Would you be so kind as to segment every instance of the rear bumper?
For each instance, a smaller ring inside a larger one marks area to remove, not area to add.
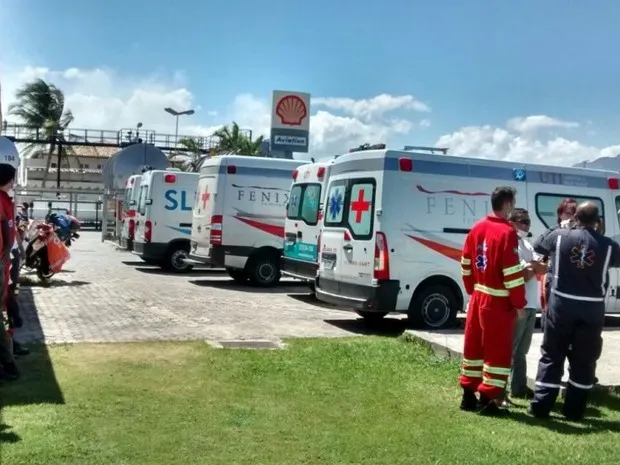
[[[215,267],[219,267],[226,268],[226,257],[242,257],[247,259],[255,249],[253,247],[237,246],[215,245],[211,245],[208,251],[208,255],[199,255],[195,253],[194,247],[192,247],[189,257],[194,261],[211,265]]]
[[[398,280],[381,281],[377,286],[367,286],[336,281],[318,277],[316,280],[316,287],[315,291],[318,299],[327,303],[357,311],[378,312],[391,312],[396,311],[396,305],[398,296],[400,289],[400,284]]]
[[[142,257],[146,259],[156,260],[160,260],[164,258],[168,249],[168,244],[164,243],[155,243],[133,242],[133,253]]]
[[[133,239],[130,239],[125,237],[121,237],[120,243],[120,247],[129,251],[132,251],[133,249]]]
[[[286,257],[281,257],[281,270],[284,275],[298,279],[309,281],[315,281],[318,267],[317,262],[311,262],[293,259]]]

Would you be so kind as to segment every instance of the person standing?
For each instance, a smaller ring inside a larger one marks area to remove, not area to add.
[[[524,271],[525,289],[527,305],[521,317],[516,320],[513,341],[512,366],[510,380],[510,395],[515,398],[524,398],[528,396],[527,377],[527,362],[526,357],[531,345],[536,322],[537,314],[541,307],[539,297],[539,285],[536,277],[546,274],[547,268],[541,261],[543,257],[535,253],[531,244],[527,238],[530,232],[531,222],[528,211],[522,208],[516,208],[511,212],[510,220],[517,232],[518,237],[518,252],[520,261]],[[511,406],[510,400],[506,397],[504,406]]]
[[[589,394],[595,383],[596,362],[600,356],[602,336],[605,314],[605,301],[608,283],[606,279],[608,267],[620,267],[620,245],[599,233],[596,229],[599,218],[598,206],[591,202],[584,202],[578,206],[575,217],[576,225],[570,229],[558,229],[549,234],[541,236],[533,245],[535,253],[553,257],[550,267],[552,278],[549,291],[549,301],[534,395],[528,411],[537,418],[548,418],[560,391],[565,360],[569,354],[569,376],[562,414],[568,419],[576,421],[583,419]]]
[[[467,411],[478,411],[484,415],[499,415],[508,411],[500,408],[511,366],[513,333],[517,312],[526,307],[524,278],[518,254],[518,243],[516,231],[507,218],[515,207],[516,191],[511,187],[496,187],[491,196],[492,213],[474,225],[465,240],[461,261],[464,286],[470,298],[467,312],[462,369],[460,379],[463,395],[460,408]]]

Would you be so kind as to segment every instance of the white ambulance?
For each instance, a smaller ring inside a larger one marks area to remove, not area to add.
[[[130,251],[133,250],[133,245],[135,233],[136,211],[137,203],[140,190],[140,186],[142,175],[131,175],[126,182],[125,194],[123,202],[122,221],[120,241],[121,247]]]
[[[312,163],[301,166],[294,171],[289,200],[286,211],[284,249],[281,263],[283,275],[310,282],[313,287],[318,267],[317,255],[320,232],[320,218],[325,196],[326,184],[333,161]]]
[[[223,155],[205,161],[201,167],[196,199],[193,212],[190,256],[194,261],[225,267],[231,277],[240,283],[249,280],[253,285],[270,286],[277,284],[280,278],[280,260],[283,248],[284,221],[293,171],[306,162],[294,160],[232,155]]]
[[[335,159],[329,179],[320,245],[316,294],[318,299],[354,310],[368,321],[377,321],[390,312],[407,313],[414,322],[434,329],[453,325],[457,312],[465,309],[467,298],[460,274],[460,260],[463,241],[472,225],[491,211],[490,194],[498,185],[509,185],[517,189],[517,206],[528,209],[532,222],[532,233],[535,238],[546,229],[556,225],[556,209],[564,198],[575,198],[578,202],[590,200],[597,204],[603,217],[607,235],[619,240],[620,227],[617,213],[620,207],[619,176],[618,172],[475,159],[406,151],[379,150],[347,154]],[[609,269],[610,281],[607,312],[620,313],[618,269]]]
[[[148,171],[142,175],[140,190],[137,208],[137,227],[134,243],[134,253],[140,256],[145,262],[159,265],[164,269],[176,272],[185,272],[191,270],[192,265],[186,262],[189,254],[192,223],[192,209],[198,181],[198,173],[183,172],[178,170],[169,169]]]

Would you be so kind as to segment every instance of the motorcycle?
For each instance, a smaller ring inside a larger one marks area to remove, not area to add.
[[[38,278],[44,283],[48,283],[53,276],[62,269],[62,265],[69,259],[69,252],[66,245],[66,241],[71,241],[72,237],[60,239],[56,232],[54,225],[39,221],[33,221],[29,226],[24,236],[24,240],[26,243],[23,263],[22,266],[29,270],[36,272]]]

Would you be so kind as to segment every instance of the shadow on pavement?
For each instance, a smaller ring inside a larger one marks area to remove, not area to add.
[[[141,260],[136,260],[130,261],[132,260],[129,260],[125,261],[120,262],[125,265],[132,266],[146,266],[147,264],[147,263]]]
[[[19,296],[20,312],[24,322],[23,327],[16,330],[16,338],[19,342],[26,343],[31,352],[28,356],[19,357],[16,361],[21,372],[21,376],[19,380],[12,382],[0,381],[0,450],[2,443],[16,442],[21,440],[19,436],[6,421],[4,410],[13,406],[18,406],[38,404],[64,404],[64,398],[56,377],[44,338],[33,295],[33,289],[26,287],[22,287]]]
[[[389,337],[400,337],[407,328],[407,320],[403,318],[393,318],[388,316],[381,320],[374,322],[368,322],[361,318],[355,319],[326,319],[325,322],[338,328],[353,333],[363,335],[371,335]]]
[[[90,285],[92,282],[78,280],[66,281],[54,278],[50,279],[50,281],[46,283],[41,281],[36,278],[32,279],[28,278],[20,278],[20,284],[22,289],[26,287],[41,287],[45,288],[50,287],[75,287],[79,286]]]
[[[162,269],[158,267],[136,267],[135,270],[148,274],[176,276],[182,277],[183,276],[206,276],[223,275],[227,275],[226,270],[219,268],[203,268],[193,269],[189,271],[182,273],[176,273],[171,271],[167,271]]]
[[[218,279],[216,280],[190,280],[189,283],[199,286],[235,291],[250,293],[261,293],[282,294],[286,294],[290,293],[292,288],[300,289],[303,290],[303,285],[296,281],[283,281],[274,287],[266,288],[254,286],[249,283],[247,284],[241,284],[231,279],[229,280],[224,280]]]

